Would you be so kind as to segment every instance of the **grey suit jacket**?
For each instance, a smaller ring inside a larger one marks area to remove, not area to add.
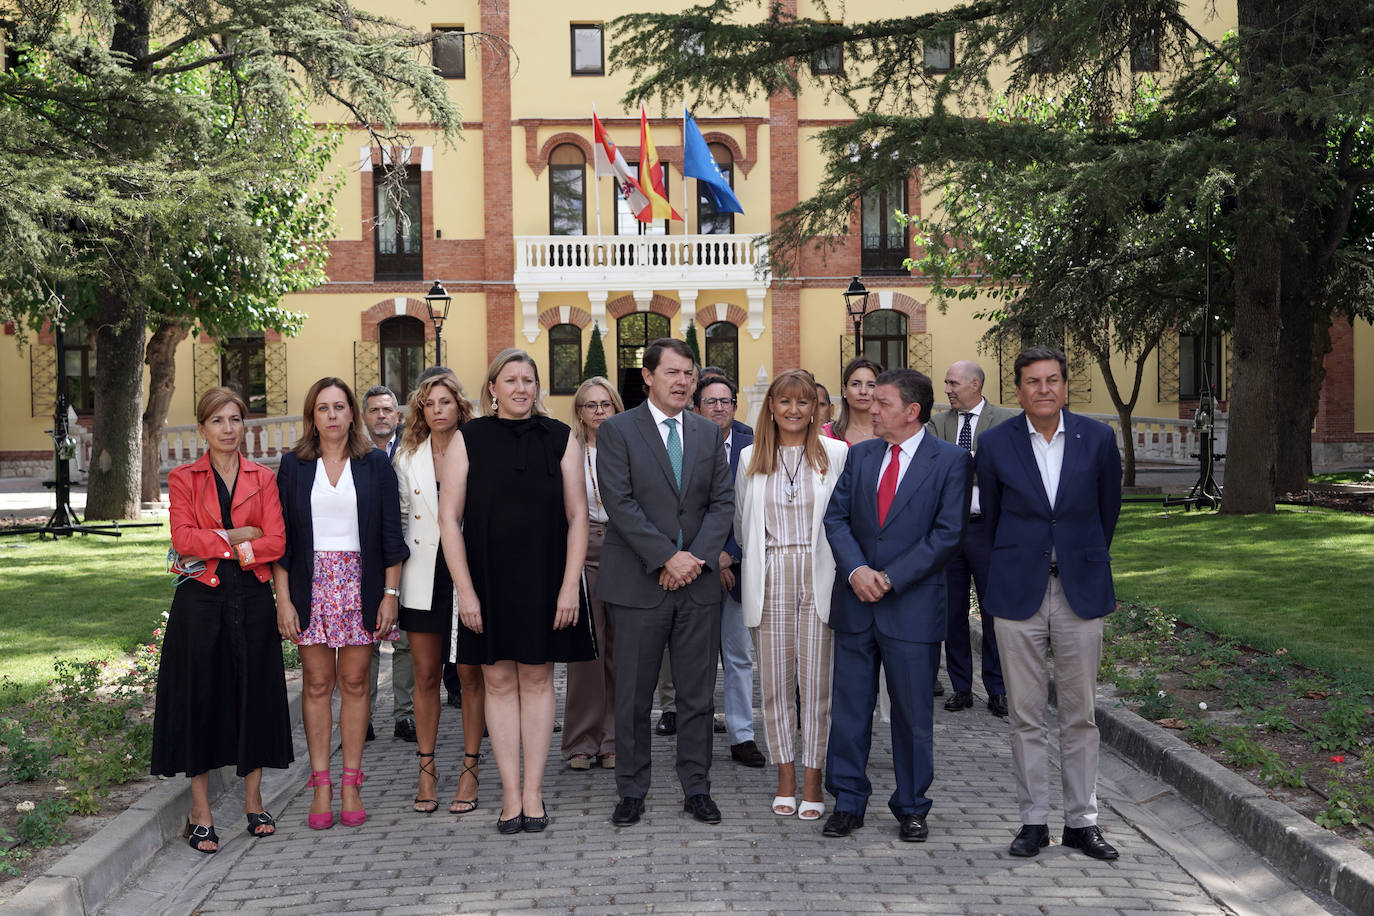
[[[994,405],[989,401],[983,407],[974,430],[973,447],[977,449],[979,439],[983,433],[1002,422],[1018,415],[1019,411]],[[959,412],[951,409],[935,414],[926,426],[942,440],[957,444],[959,428],[961,421]]]
[[[692,600],[705,605],[721,600],[717,570],[719,557],[733,521],[734,497],[733,482],[723,448],[721,430],[706,418],[684,410],[682,489],[677,488],[665,446],[646,403],[604,421],[597,433],[597,472],[608,525],[600,562],[596,596],[608,604],[642,608],[657,607],[667,595],[657,582],[662,567],[676,552],[679,529],[683,538],[683,548],[707,563],[702,574],[687,587]]]

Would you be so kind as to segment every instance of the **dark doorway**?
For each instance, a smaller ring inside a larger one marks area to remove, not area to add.
[[[641,369],[643,365],[643,351],[655,339],[671,336],[670,320],[665,316],[648,312],[635,312],[620,318],[617,322],[617,385],[627,410],[643,402],[646,397]]]

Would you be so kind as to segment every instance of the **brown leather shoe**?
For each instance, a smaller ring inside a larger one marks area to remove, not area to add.
[[[757,746],[753,739],[731,746],[730,751],[733,760],[747,767],[754,768],[763,768],[766,764],[766,758]]]

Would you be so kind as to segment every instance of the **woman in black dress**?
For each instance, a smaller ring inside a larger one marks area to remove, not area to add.
[[[169,475],[171,538],[183,566],[203,560],[204,566],[181,581],[171,606],[158,678],[151,773],[170,777],[184,771],[190,776],[192,807],[184,834],[193,849],[209,854],[219,850],[208,795],[209,771],[233,763],[244,780],[248,833],[257,838],[275,833],[275,821],[263,806],[260,789],[263,766],[286,768],[294,759],[280,643],[270,577],[273,563],[284,550],[284,525],[273,472],[239,455],[247,407],[239,393],[219,386],[203,393],[197,407],[198,430],[210,449],[196,461],[176,468]]]
[[[409,639],[414,667],[414,708],[419,760],[418,788],[413,810],[428,814],[438,810],[437,773],[434,757],[441,706],[439,692],[443,663],[450,655],[452,641],[453,583],[441,549],[438,513],[444,458],[458,428],[472,418],[472,409],[456,377],[447,371],[422,381],[409,402],[404,435],[393,460],[398,482],[403,530],[410,555],[402,567],[399,622]],[[462,814],[477,808],[477,771],[484,725],[483,687],[480,667],[463,665],[460,670],[464,694],[470,701],[463,708],[464,756],[458,789],[450,806],[450,813]]]
[[[588,616],[580,613],[581,575],[589,538],[581,448],[567,426],[548,417],[542,404],[537,367],[526,352],[511,348],[500,353],[490,366],[482,397],[483,415],[455,434],[445,459],[439,512],[443,547],[455,585],[460,626],[458,662],[484,665],[487,725],[502,784],[502,811],[496,826],[501,833],[542,831],[549,822],[542,796],[542,780],[554,722],[553,662],[585,661],[595,656],[595,642]],[[525,778],[521,784],[521,737]]]

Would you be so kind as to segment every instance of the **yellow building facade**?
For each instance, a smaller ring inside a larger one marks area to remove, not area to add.
[[[360,391],[384,383],[404,397],[421,369],[437,360],[426,292],[437,279],[453,298],[442,331],[442,363],[451,366],[475,401],[490,357],[509,346],[534,355],[552,415],[566,420],[595,325],[600,327],[610,376],[630,400],[639,400],[638,363],[645,342],[695,326],[706,363],[722,366],[742,386],[739,415],[748,422],[757,412],[760,387],[779,370],[803,365],[839,397],[841,367],[855,348],[841,293],[859,275],[870,292],[864,351],[887,366],[910,365],[940,380],[950,362],[974,357],[986,368],[988,399],[1011,405],[1010,353],[978,348],[988,324],[972,317],[988,303],[956,302],[942,313],[930,299],[928,281],[901,268],[911,240],[887,215],[895,208],[918,212],[938,204],[921,191],[920,175],[865,200],[848,236],[826,255],[806,253],[785,279],[769,273],[760,235],[771,229],[773,216],[814,192],[823,172],[818,132],[853,115],[842,101],[807,83],[799,96],[755,100],[739,111],[696,110],[692,113],[743,207],[743,214],[719,214],[700,202],[695,179],[684,179],[682,111],[649,111],[649,125],[667,176],[669,199],[686,220],[642,225],[629,216],[612,183],[593,174],[592,110],[632,166],[640,156],[640,115],[621,106],[629,80],[615,70],[606,25],[617,16],[646,7],[626,0],[563,3],[395,0],[384,12],[422,30],[444,30],[432,50],[465,123],[461,136],[445,141],[420,122],[403,125],[411,137],[400,220],[377,180],[396,164],[369,148],[363,131],[345,131],[333,164],[343,175],[325,286],[286,298],[286,304],[307,317],[297,337],[249,334],[227,341],[188,340],[179,347],[170,428],[189,426],[200,390],[227,382],[247,390],[254,414],[266,420],[299,415],[306,390],[322,375],[340,376]],[[23,337],[8,328],[0,359],[0,474],[39,474],[51,465],[49,429],[58,367],[51,334]],[[1362,460],[1374,443],[1374,328],[1336,327],[1327,391],[1317,425],[1319,458]],[[1146,371],[1137,416],[1187,420],[1193,413],[1204,354],[1193,335],[1170,335]],[[1070,341],[1073,408],[1094,415],[1115,413],[1100,373]],[[64,368],[79,416],[89,417],[94,351],[76,328]],[[857,22],[894,15],[892,0],[849,0],[842,11]],[[1217,37],[1234,22],[1234,6],[1220,2],[1218,18],[1199,22],[1204,33]],[[289,445],[290,424],[282,424],[264,449]],[[1220,379],[1229,377],[1226,341],[1214,353]],[[814,2],[789,0],[798,16],[822,15]],[[846,65],[838,55],[810,62],[820,72]],[[315,113],[322,126],[341,118],[323,107]],[[901,14],[937,3],[900,4]]]

